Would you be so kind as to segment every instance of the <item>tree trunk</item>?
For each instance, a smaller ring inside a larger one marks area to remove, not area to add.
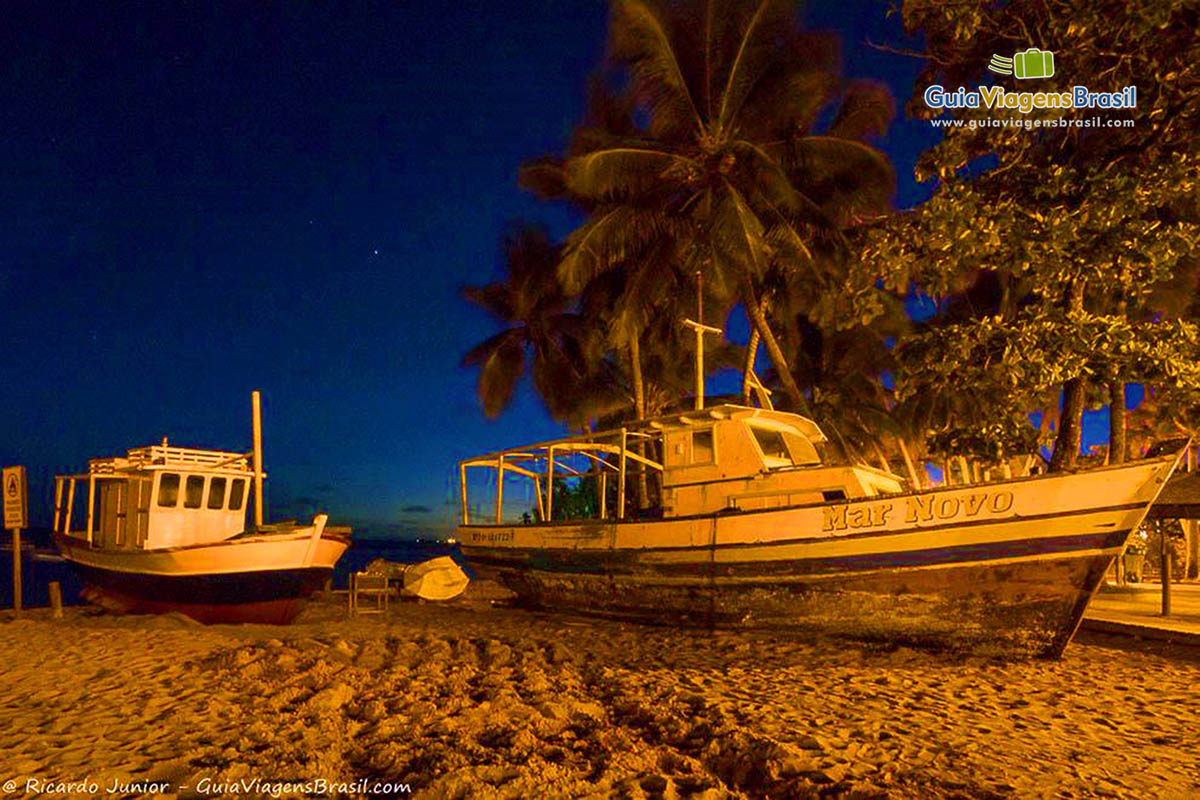
[[[1109,464],[1115,464],[1122,463],[1127,460],[1126,416],[1125,401],[1125,383],[1114,377],[1108,382],[1109,404]]]
[[[1081,445],[1082,427],[1082,414],[1084,409],[1086,386],[1081,376],[1065,381],[1062,396],[1062,408],[1059,418],[1059,428],[1048,469],[1049,472],[1062,471],[1076,466]],[[1067,289],[1066,301],[1069,312],[1079,312],[1083,311],[1084,283],[1080,277],[1070,283]]]
[[[924,489],[923,482],[917,472],[909,450],[902,436],[895,436],[911,485],[914,490]]]
[[[807,416],[811,414],[808,404],[793,376],[787,361],[775,337],[757,300],[753,287],[748,278],[744,278],[742,292],[743,304],[751,318],[751,322],[762,338],[773,366],[794,409],[798,413]]]
[[[972,479],[968,463],[965,456],[959,455],[954,457],[954,461],[958,465],[963,485],[969,485],[973,482]]]
[[[640,354],[640,332],[634,331],[629,338],[629,346],[635,409],[638,423],[646,417],[645,390]],[[648,507],[648,492],[646,472],[646,466],[640,462],[635,461],[637,480],[635,484],[635,489],[637,508],[641,510]],[[634,446],[634,453],[645,458],[644,443],[639,437]]]
[[[1111,371],[1108,384],[1109,404],[1109,464],[1125,463],[1128,457],[1126,428],[1125,385],[1115,366]],[[1120,286],[1121,294],[1117,304],[1117,313],[1120,318],[1127,318],[1128,271],[1123,271]]]
[[[1059,430],[1053,447],[1053,451],[1048,468],[1048,472],[1058,472],[1076,466],[1081,445],[1082,428],[1081,421],[1085,403],[1085,387],[1082,378],[1073,378],[1064,384],[1062,396],[1062,407]]]
[[[742,389],[743,401],[748,407],[751,403],[751,396],[752,390],[751,377],[754,373],[758,346],[761,340],[761,335],[756,327],[752,327],[750,340],[748,344],[743,374]],[[768,302],[765,296],[760,302],[761,309],[764,317],[767,309]]]
[[[878,442],[873,440],[872,445],[881,468],[884,471],[890,473],[892,472],[890,465],[881,447]]]
[[[640,356],[640,349],[639,334],[635,331],[629,338],[629,345],[631,372],[633,388],[635,410],[637,421],[643,420],[646,414],[644,381]]]

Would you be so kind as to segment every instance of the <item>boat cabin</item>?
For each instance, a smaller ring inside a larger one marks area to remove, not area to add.
[[[246,454],[218,451],[171,447],[164,445],[130,449],[126,456],[90,460],[87,474],[56,477],[54,532],[82,540],[97,548],[123,550],[168,548],[227,540],[245,531],[248,492],[255,475]],[[76,488],[86,486],[86,496]]]
[[[873,496],[904,491],[900,477],[866,465],[823,465],[819,447],[827,440],[814,421],[791,413],[731,405],[720,406],[649,420],[638,427],[569,438],[491,454],[460,463],[461,524],[507,524],[579,519],[621,519],[650,516],[675,517],[731,511],[782,507]],[[636,497],[655,499],[657,503],[638,502]]]

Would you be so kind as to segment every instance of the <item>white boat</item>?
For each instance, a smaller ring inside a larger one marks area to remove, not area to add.
[[[528,603],[550,608],[703,625],[727,622],[800,629],[1017,656],[1062,654],[1104,574],[1175,468],[1180,452],[1114,466],[914,491],[893,473],[862,465],[826,465],[818,452],[825,438],[815,422],[795,414],[724,404],[649,421],[642,426],[536,444],[465,460],[460,465],[461,515],[457,534],[463,554],[482,577],[496,579]],[[630,488],[648,476],[659,486],[660,507],[638,510]]]
[[[327,526],[327,516],[319,513],[308,526],[294,523],[262,524],[262,448],[255,396],[255,451],[251,454],[167,446],[149,446],[128,450],[125,456],[90,460],[87,473],[56,477],[54,537],[58,549],[86,583],[85,597],[101,606],[132,613],[179,612],[205,623],[234,622],[288,623],[299,612],[303,600],[330,579],[335,564],[350,544],[350,529]],[[254,487],[256,525],[246,526],[249,493]]]
[[[469,578],[457,563],[449,556],[440,556],[426,561],[406,566],[403,572],[402,587],[402,594],[426,600],[442,601],[452,599],[462,594],[469,583]]]

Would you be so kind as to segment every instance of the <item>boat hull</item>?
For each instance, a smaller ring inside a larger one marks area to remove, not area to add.
[[[1057,656],[1072,638],[1087,604],[1128,535],[1139,524],[1175,465],[1175,456],[1083,473],[1048,476],[855,501],[642,522],[460,527],[458,535],[464,555],[481,575],[498,580],[523,600],[541,607],[691,625],[734,624],[809,631],[1004,656]]]
[[[300,612],[304,600],[330,580],[334,565],[348,547],[348,539],[338,536],[320,536],[314,541],[310,527],[291,534],[248,537],[209,544],[144,551],[93,548],[73,537],[56,536],[56,544],[86,585],[84,598],[105,608],[124,613],[182,613],[202,623],[247,623],[288,624]]]

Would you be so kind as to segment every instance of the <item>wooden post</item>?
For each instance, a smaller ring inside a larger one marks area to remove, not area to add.
[[[547,520],[545,511],[544,498],[542,491],[541,482],[540,478],[534,476],[534,483],[535,493],[537,497],[537,510],[539,517],[539,522],[543,522]]]
[[[87,510],[87,528],[86,533],[87,541],[90,546],[93,542],[93,529],[95,490],[96,485],[94,473],[89,473],[88,501]]]
[[[500,454],[497,460],[497,490],[496,495],[495,518],[496,525],[502,523],[503,480],[504,462],[504,455]]]
[[[546,522],[552,521],[553,499],[553,481],[554,459],[554,447],[552,445],[548,447],[548,459],[547,476],[546,499],[545,507],[546,515]]]
[[[627,460],[626,456],[627,448],[627,429],[622,427],[620,431],[620,444],[619,467],[618,490],[618,504],[617,519],[623,519],[625,515]]]
[[[1193,519],[1185,521],[1185,530],[1187,534],[1188,560],[1189,564],[1188,571],[1185,577],[1190,578],[1196,578],[1200,572],[1200,523]]]
[[[460,474],[460,493],[461,507],[460,511],[461,523],[465,525],[469,524],[469,517],[467,493],[466,478],[466,470],[465,465],[460,464],[459,470]]]
[[[21,547],[20,528],[13,528],[11,531],[12,537],[13,559],[12,580],[14,597],[13,602],[14,616],[20,618],[22,608],[22,592]]]
[[[52,609],[52,615],[54,619],[62,619],[63,617],[61,584],[58,582],[50,582],[48,586],[49,590],[49,596]]]
[[[73,506],[75,495],[76,482],[72,477],[69,481],[67,506],[63,529],[64,535],[71,535],[71,529],[70,529],[73,512]]]
[[[1165,617],[1171,615],[1171,594],[1170,590],[1171,574],[1171,567],[1170,548],[1168,542],[1169,538],[1161,525],[1159,524],[1160,540],[1161,564],[1160,568],[1161,590],[1161,615]]]
[[[55,509],[53,530],[56,532],[61,532],[60,523],[62,512],[63,482],[63,478],[56,478],[55,483],[55,498],[54,505]]]
[[[600,503],[599,513],[600,519],[605,519],[607,515],[607,496],[606,492],[607,486],[607,474],[604,467],[598,474],[599,478],[598,482],[599,486],[599,505]]]
[[[254,390],[252,394],[253,461],[255,488],[255,528],[261,528],[264,520],[263,507],[263,463],[261,417],[261,402],[260,391]]]

